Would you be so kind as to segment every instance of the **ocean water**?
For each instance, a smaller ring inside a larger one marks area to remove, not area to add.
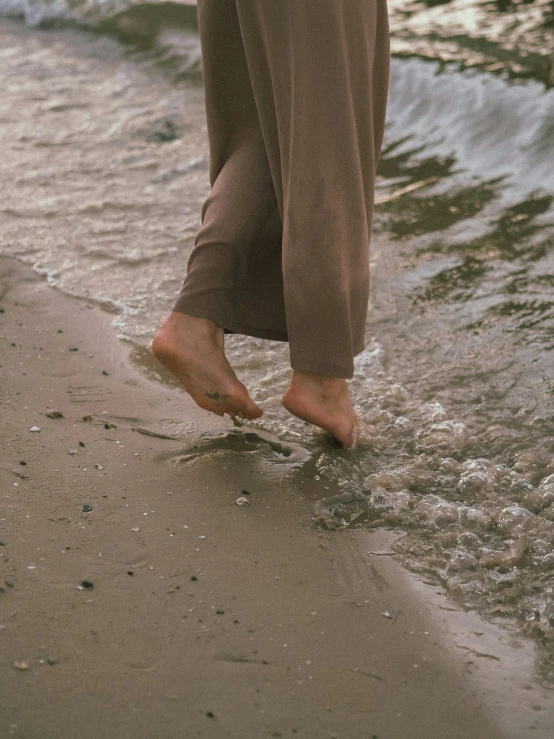
[[[539,79],[550,86],[554,85],[552,54],[554,34],[554,0],[388,0],[393,52],[397,57],[451,61],[461,68],[480,68],[503,76]],[[154,40],[164,48],[163,36],[179,27],[181,31],[195,25],[195,0],[13,0],[0,0],[0,15],[23,17],[28,25],[35,27],[71,23],[90,29],[95,28],[136,43],[151,44]]]
[[[363,423],[362,441],[356,450],[339,450],[324,435],[289,416],[279,403],[290,377],[287,345],[236,336],[227,339],[229,359],[266,413],[248,428],[205,441],[204,453],[221,452],[238,438],[251,450],[265,438],[279,439],[278,445],[259,444],[260,457],[277,455],[291,477],[318,476],[339,493],[315,503],[314,522],[327,528],[389,526],[405,534],[395,545],[409,567],[444,582],[454,599],[491,617],[514,618],[541,643],[540,677],[554,680],[554,178],[554,91],[538,79],[517,79],[435,59],[393,57],[387,129],[379,171],[372,251],[372,294],[366,329],[367,349],[358,357],[351,389]],[[0,140],[2,144],[0,223],[0,252],[25,260],[60,290],[101,303],[112,312],[117,334],[134,345],[136,360],[146,363],[149,342],[177,296],[200,222],[201,206],[209,191],[207,142],[198,40],[189,7],[149,4],[147,31],[143,6],[126,3],[32,2],[2,8],[24,10],[28,25],[0,18]],[[44,19],[86,22],[96,29],[118,16],[118,38],[69,25],[44,28]],[[175,434],[187,426],[176,417],[166,427]]]

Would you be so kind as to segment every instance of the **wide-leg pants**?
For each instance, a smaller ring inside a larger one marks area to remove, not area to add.
[[[353,357],[362,351],[369,294],[369,251],[376,169],[384,131],[389,75],[389,32],[386,0],[198,0],[198,18],[202,55],[210,161],[210,193],[203,206],[201,225],[189,261],[186,279],[173,310],[209,319],[230,332],[289,342],[292,368],[346,378],[353,375]]]

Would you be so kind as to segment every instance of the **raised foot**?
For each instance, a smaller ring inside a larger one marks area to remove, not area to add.
[[[152,351],[156,358],[173,374],[199,407],[221,416],[226,413],[233,417],[248,419],[259,418],[263,412],[250,397],[246,388],[237,378],[224,353],[224,330],[209,320],[190,316],[172,310],[156,334],[152,342]]]
[[[356,439],[356,431],[358,423],[358,417],[353,407],[346,380],[327,376],[316,373],[295,371],[291,383],[282,400],[283,405],[287,410],[300,419],[324,429],[346,447],[354,446]]]

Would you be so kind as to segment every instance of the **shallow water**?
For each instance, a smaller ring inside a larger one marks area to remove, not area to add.
[[[462,603],[490,614],[514,616],[543,642],[541,676],[554,679],[554,329],[553,172],[554,92],[537,81],[518,82],[416,59],[393,59],[388,124],[380,171],[372,255],[372,292],[365,352],[358,357],[351,387],[364,425],[357,450],[344,451],[284,412],[279,401],[290,376],[287,345],[242,337],[228,338],[229,358],[266,413],[247,440],[237,433],[205,441],[206,454],[226,444],[249,451],[259,444],[281,464],[291,455],[290,474],[314,474],[337,484],[341,496],[319,503],[314,516],[323,526],[391,526],[408,533],[397,545],[411,568],[439,577]],[[75,30],[29,30],[11,20],[0,22],[0,137],[3,152],[0,251],[26,261],[64,291],[101,302],[113,311],[118,334],[145,348],[179,292],[209,186],[207,145],[202,88],[198,84],[198,40],[192,31],[171,39],[163,50],[129,48],[113,39]]]
[[[506,78],[532,78],[554,87],[554,68],[552,64],[552,52],[554,41],[554,0],[388,0],[393,53],[398,57],[428,59],[454,63],[460,69],[474,68],[488,71]],[[98,29],[150,48],[154,42],[165,63],[189,74],[191,68],[182,65],[182,50],[189,45],[183,38],[183,31],[196,23],[195,0],[46,0],[0,0],[0,15],[23,17],[28,25],[34,26],[70,23],[86,28]],[[174,30],[178,26],[181,32],[180,37],[176,42]],[[175,41],[179,51],[175,59]]]

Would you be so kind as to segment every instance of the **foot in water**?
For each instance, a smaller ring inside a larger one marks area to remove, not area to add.
[[[346,380],[341,378],[336,378],[312,372],[295,371],[290,385],[283,398],[283,405],[287,410],[300,419],[324,429],[345,446],[350,447],[355,445],[358,422],[358,417],[353,407]]]
[[[157,332],[152,342],[152,350],[155,357],[176,377],[198,406],[206,410],[222,416],[226,413],[233,417],[248,419],[259,418],[263,412],[250,397],[246,388],[238,379],[227,360],[224,350],[224,330],[209,320],[186,315],[173,310]]]

